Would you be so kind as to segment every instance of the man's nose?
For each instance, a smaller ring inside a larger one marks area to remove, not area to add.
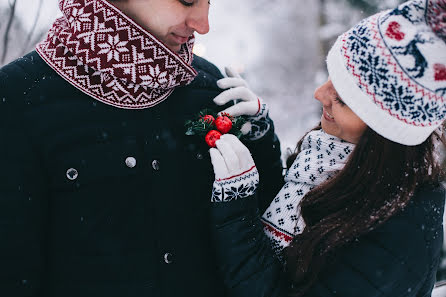
[[[207,34],[209,31],[209,21],[208,17],[209,13],[209,5],[206,0],[206,2],[198,6],[192,11],[187,20],[187,26],[192,29],[196,32],[200,34]]]

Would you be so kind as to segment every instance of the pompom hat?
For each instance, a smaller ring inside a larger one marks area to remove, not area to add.
[[[339,37],[327,56],[327,66],[331,81],[342,100],[373,130],[389,140],[406,145],[418,145],[425,141],[443,122],[446,116],[446,0],[415,0],[406,2],[395,9],[379,13],[366,19]]]

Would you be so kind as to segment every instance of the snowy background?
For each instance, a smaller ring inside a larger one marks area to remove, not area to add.
[[[314,89],[327,78],[324,57],[337,35],[341,33],[363,18],[380,10],[396,6],[401,1],[397,0],[230,0],[212,0],[210,12],[211,32],[204,36],[197,36],[195,53],[206,58],[216,64],[223,72],[225,66],[230,65],[236,68],[248,82],[253,90],[269,103],[271,117],[275,120],[276,131],[281,141],[283,154],[289,147],[293,149],[299,138],[319,121],[321,108],[317,101],[313,99]],[[0,66],[32,50],[35,44],[41,40],[54,19],[60,15],[57,0],[0,0]],[[443,261],[444,272],[440,273],[441,278],[446,279],[446,261]]]

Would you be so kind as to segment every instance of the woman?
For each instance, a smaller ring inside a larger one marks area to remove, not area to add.
[[[445,195],[440,183],[444,177],[437,151],[444,138],[441,130],[446,113],[446,0],[407,2],[395,9],[372,16],[340,36],[328,55],[327,62],[330,79],[315,91],[315,98],[324,105],[320,125],[310,132],[298,143],[296,155],[291,159],[284,186],[260,219],[254,192],[260,178],[249,152],[235,136],[225,134],[217,143],[217,148],[210,151],[216,177],[212,196],[215,244],[229,296],[429,296],[434,283],[443,239],[442,221]],[[233,99],[228,93],[220,96],[219,101]]]

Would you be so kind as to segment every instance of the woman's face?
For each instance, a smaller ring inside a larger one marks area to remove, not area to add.
[[[323,113],[321,119],[322,129],[328,134],[335,136],[351,143],[356,144],[368,126],[345,104],[339,96],[330,79],[325,83],[317,88],[314,94],[315,99],[321,102],[323,106]]]
[[[168,47],[177,53],[180,49],[182,44],[186,43],[189,37],[195,32],[201,34],[205,34],[209,32],[208,14],[210,5],[208,0],[116,0],[110,2],[124,13],[164,43]]]

